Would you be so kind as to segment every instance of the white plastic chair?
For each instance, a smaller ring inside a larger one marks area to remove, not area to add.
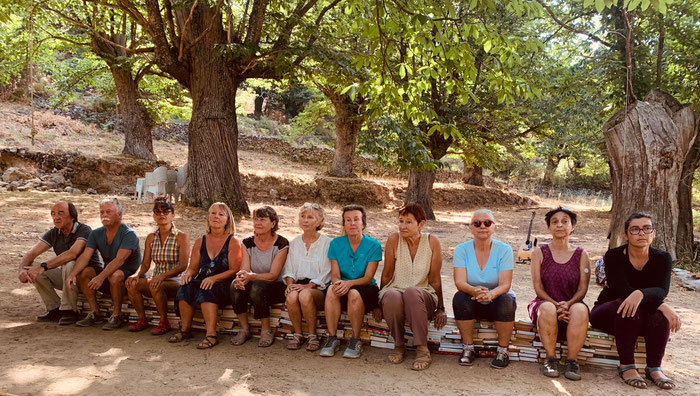
[[[145,187],[144,185],[145,194],[147,198],[152,200],[155,196],[165,194],[166,192],[166,186],[168,178],[168,170],[166,166],[162,166],[157,168],[152,172],[147,172],[146,174]]]
[[[141,201],[143,197],[144,190],[145,178],[137,178],[135,189],[135,196],[137,201]]]

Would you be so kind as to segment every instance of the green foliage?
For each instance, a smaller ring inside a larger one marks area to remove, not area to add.
[[[333,121],[335,114],[333,107],[328,99],[318,95],[313,100],[309,101],[302,112],[292,120],[290,140],[300,143],[321,143],[331,147],[335,140],[335,127]]]

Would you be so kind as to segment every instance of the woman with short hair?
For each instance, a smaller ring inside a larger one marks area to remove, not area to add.
[[[491,362],[493,368],[506,368],[509,363],[508,347],[514,324],[516,305],[515,295],[511,287],[514,266],[512,248],[507,244],[492,238],[496,228],[496,222],[493,213],[487,209],[479,209],[474,212],[469,224],[469,228],[474,237],[473,240],[461,243],[455,248],[453,262],[455,284],[458,290],[453,299],[453,308],[455,317],[463,343],[463,351],[458,361],[462,365],[471,366],[476,356],[473,341],[473,330],[476,319],[494,321],[498,336],[498,345],[496,355]]]
[[[325,313],[328,332],[328,337],[320,352],[320,356],[329,357],[333,356],[340,346],[336,334],[341,311],[346,310],[351,324],[352,335],[343,356],[347,358],[359,358],[362,351],[362,343],[360,339],[360,332],[365,314],[372,311],[378,304],[378,289],[374,276],[379,263],[382,259],[382,248],[380,242],[363,233],[367,225],[365,208],[359,205],[348,205],[343,208],[341,217],[344,235],[333,239],[330,244],[328,254],[331,264],[331,285],[326,293],[325,308]]]
[[[234,237],[235,229],[233,214],[227,205],[221,201],[211,205],[208,210],[206,234],[197,240],[193,246],[189,266],[181,278],[181,286],[178,290],[175,300],[176,311],[181,318],[181,326],[179,331],[169,339],[169,342],[180,342],[191,337],[192,321],[197,307],[200,307],[205,322],[206,336],[198,345],[198,349],[209,349],[219,343],[216,332],[219,308],[230,304],[229,289],[231,281],[241,265],[241,249],[239,240]]]
[[[320,340],[316,333],[317,313],[319,309],[323,309],[326,289],[331,279],[331,266],[328,257],[328,250],[331,238],[319,232],[324,226],[325,212],[321,206],[315,203],[305,203],[299,210],[298,223],[303,233],[291,240],[282,277],[287,285],[285,291],[287,308],[294,330],[291,341],[287,344],[287,349],[294,350],[299,349],[305,342],[302,332],[302,317],[306,322],[308,329],[308,342],[306,346],[306,351],[317,351],[320,346]]]
[[[543,366],[543,375],[550,377],[559,377],[559,361],[555,353],[557,339],[566,340],[568,348],[568,357],[566,361],[564,376],[571,380],[581,380],[581,373],[577,358],[587,336],[589,310],[583,300],[587,292],[590,278],[590,262],[584,249],[570,244],[569,238],[577,223],[577,214],[567,208],[560,206],[546,213],[545,220],[553,240],[548,244],[537,247],[532,253],[530,269],[536,296],[527,307],[531,320],[535,323],[546,353],[546,357]]]
[[[230,292],[233,303],[233,309],[239,320],[241,330],[231,338],[231,344],[238,346],[246,342],[251,336],[248,320],[248,308],[251,304],[254,309],[254,318],[261,320],[261,332],[258,347],[269,347],[274,341],[274,335],[270,323],[270,305],[285,302],[285,294],[286,286],[281,280],[280,275],[287,257],[289,241],[275,232],[279,229],[279,218],[273,207],[263,206],[253,211],[254,234],[242,240],[243,250],[241,268],[231,286]]]
[[[175,296],[180,285],[180,275],[188,266],[190,245],[188,235],[176,228],[173,222],[175,210],[172,204],[163,196],[159,196],[154,199],[153,218],[157,225],[156,229],[146,237],[143,259],[139,271],[127,279],[125,283],[130,300],[138,316],[138,320],[127,327],[129,331],[137,332],[149,328],[145,313],[143,296],[153,297],[160,320],[158,326],[150,331],[154,335],[162,335],[170,331],[171,327],[167,317],[168,311],[167,300]],[[155,266],[150,278],[145,278],[145,274],[149,271],[152,261]]]
[[[391,363],[397,364],[402,362],[406,353],[404,332],[407,321],[413,335],[413,343],[416,348],[416,358],[411,365],[412,370],[425,370],[433,363],[427,344],[428,321],[434,318],[435,328],[440,329],[447,323],[442,295],[441,272],[442,260],[440,242],[434,235],[421,232],[427,219],[424,209],[418,204],[409,204],[398,210],[398,231],[389,236],[386,243],[384,267],[381,278],[382,287],[379,293],[381,309],[374,311],[382,314],[388,325],[395,344],[394,350],[389,354],[388,359]],[[375,319],[380,320],[380,315],[375,315]]]
[[[670,253],[651,247],[656,234],[651,215],[642,211],[631,215],[624,224],[624,236],[628,243],[619,247],[608,250],[604,257],[607,285],[601,292],[590,313],[590,321],[592,326],[614,335],[620,362],[618,373],[625,383],[636,388],[647,388],[647,383],[636,370],[634,355],[637,338],[643,335],[646,345],[646,378],[662,389],[674,389],[675,383],[662,372],[661,365],[670,332],[680,330],[680,318],[673,309],[663,302],[669,293],[672,262]]]

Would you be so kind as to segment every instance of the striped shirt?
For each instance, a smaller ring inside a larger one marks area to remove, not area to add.
[[[173,224],[171,228],[170,233],[163,244],[159,235],[159,229],[157,229],[153,232],[154,236],[151,255],[153,261],[155,265],[153,276],[161,274],[171,270],[179,265],[179,245],[177,241],[177,236],[180,231]]]

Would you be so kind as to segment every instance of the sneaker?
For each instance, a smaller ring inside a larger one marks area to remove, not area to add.
[[[458,360],[459,364],[463,366],[471,366],[473,363],[476,356],[475,350],[472,346],[471,348],[463,348],[462,353],[459,359]]]
[[[105,330],[115,330],[121,328],[125,323],[125,322],[124,318],[120,315],[115,315],[113,314],[103,326],[102,329]]]
[[[70,325],[75,323],[78,319],[78,313],[74,311],[70,310],[66,310],[68,311],[63,311],[63,316],[59,319],[58,324],[61,325]]]
[[[171,330],[171,326],[169,322],[165,320],[165,322],[161,321],[156,328],[155,328],[151,330],[151,334],[157,336],[163,335],[167,333]]]
[[[332,357],[338,351],[339,347],[339,342],[336,336],[331,336],[327,338],[327,339],[319,354],[320,356],[325,357]]]
[[[37,316],[37,321],[48,322],[56,321],[60,320],[62,314],[59,308],[55,308],[49,311],[48,311],[41,315]]]
[[[545,376],[555,378],[559,377],[560,374],[559,369],[559,363],[557,359],[553,357],[547,357],[544,363],[542,371]]]
[[[567,359],[566,362],[565,371],[564,375],[567,379],[576,381],[581,380],[581,376],[580,367],[577,361],[573,359]]]
[[[349,341],[348,346],[344,352],[343,357],[352,359],[359,358],[361,354],[362,350],[362,344],[361,340],[353,337]]]
[[[128,326],[128,331],[133,332],[139,332],[144,330],[149,327],[148,321],[144,318],[139,318],[136,322]]]
[[[84,327],[89,327],[94,325],[103,321],[103,317],[97,313],[96,313],[92,311],[86,315],[86,317],[81,320],[80,320],[75,323],[77,326]]]
[[[497,368],[499,369],[507,367],[509,363],[509,355],[507,349],[507,348],[498,347],[497,353],[493,360],[491,362],[491,367]]]

